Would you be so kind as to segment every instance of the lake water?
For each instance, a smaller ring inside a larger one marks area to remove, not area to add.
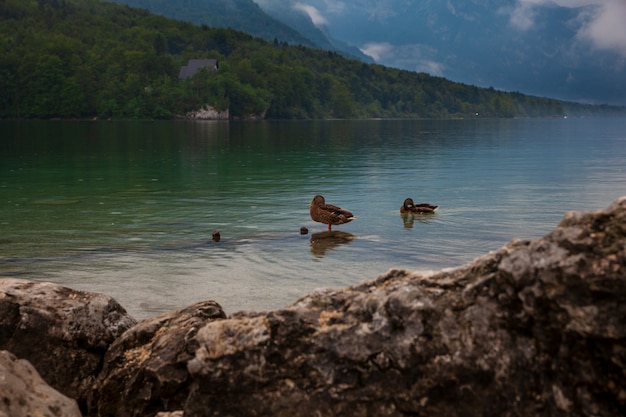
[[[240,310],[278,309],[319,288],[340,288],[374,278],[392,268],[428,270],[459,266],[516,238],[536,239],[552,230],[568,210],[601,210],[626,193],[626,119],[564,119],[430,121],[327,121],[243,123],[166,121],[160,122],[0,121],[0,276],[53,282],[111,295],[138,320],[207,299],[217,300],[229,315]],[[359,218],[326,234],[326,226],[309,219],[309,203],[315,194],[323,194],[328,202],[351,210]],[[435,215],[405,219],[399,215],[399,207],[406,197],[442,206]],[[212,241],[211,234],[219,229],[221,241]],[[302,226],[309,228],[309,234],[299,234]]]

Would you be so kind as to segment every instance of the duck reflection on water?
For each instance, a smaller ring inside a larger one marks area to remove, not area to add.
[[[348,244],[354,240],[356,236],[350,233],[334,230],[336,231],[325,231],[311,234],[310,245],[311,253],[317,257],[321,257],[325,256],[327,251],[334,249],[341,245]]]
[[[408,229],[413,228],[414,222],[422,223],[427,224],[432,222],[433,216],[425,216],[417,214],[405,213],[401,213],[400,216],[403,222],[404,228]]]

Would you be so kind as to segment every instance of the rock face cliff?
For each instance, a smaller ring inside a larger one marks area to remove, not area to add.
[[[132,325],[125,316],[114,314],[118,322],[98,313],[94,320],[112,324],[107,352],[102,354],[102,367],[93,369],[94,378],[77,390],[74,382],[83,371],[72,358],[71,346],[52,332],[42,332],[41,344],[59,340],[48,360],[38,359],[37,347],[23,348],[12,334],[42,327],[36,321],[24,319],[28,297],[16,302],[13,288],[24,284],[16,280],[0,281],[0,349],[13,350],[16,355],[32,362],[45,378],[64,368],[68,377],[45,379],[63,393],[74,392],[85,416],[150,416],[159,415],[219,416],[392,416],[415,415],[442,416],[626,416],[626,198],[621,198],[606,210],[593,213],[568,213],[554,231],[535,241],[514,241],[460,268],[427,274],[393,269],[377,279],[341,290],[314,293],[281,310],[259,313],[239,313],[227,318],[217,303],[209,301]],[[63,299],[39,300],[39,309],[55,311]],[[56,314],[50,327],[74,328]],[[42,284],[30,283],[34,298]],[[12,321],[2,319],[10,310]]]

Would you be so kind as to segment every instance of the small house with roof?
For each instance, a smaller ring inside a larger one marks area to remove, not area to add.
[[[181,67],[180,69],[178,78],[182,80],[190,78],[194,76],[198,71],[202,69],[207,68],[212,71],[217,71],[219,67],[219,63],[217,59],[190,59],[187,65]]]

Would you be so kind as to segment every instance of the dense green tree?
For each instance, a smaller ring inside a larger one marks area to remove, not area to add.
[[[332,115],[337,118],[349,118],[353,116],[354,106],[354,102],[349,89],[342,83],[338,81],[335,81],[332,88],[331,103],[331,107]]]

